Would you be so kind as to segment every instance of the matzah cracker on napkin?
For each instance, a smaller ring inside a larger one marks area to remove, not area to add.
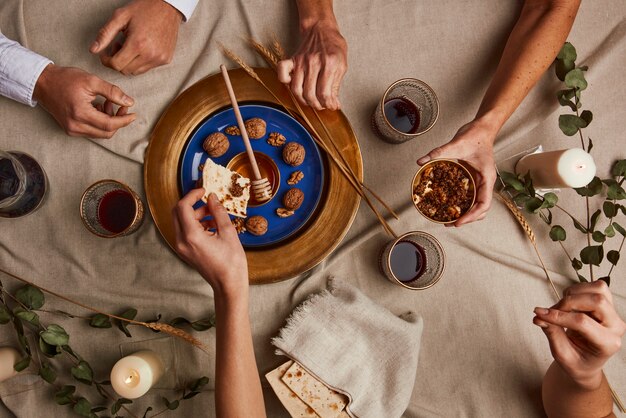
[[[210,158],[204,163],[203,174],[203,186],[205,190],[202,200],[206,203],[209,195],[213,192],[229,214],[240,217],[245,218],[246,216],[247,205],[250,198],[250,180],[241,175],[213,162]]]
[[[289,387],[280,379],[293,363],[293,361],[288,361],[265,375],[267,380],[270,384],[279,399],[285,408],[293,418],[319,418],[312,408],[306,404],[292,392]]]
[[[298,363],[294,362],[284,374],[281,379],[289,388],[293,392],[303,401],[308,405],[322,418],[337,418],[345,407],[347,403],[347,397],[329,388],[323,383],[309,373]]]

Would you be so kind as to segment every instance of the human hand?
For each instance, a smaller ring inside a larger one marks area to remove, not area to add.
[[[456,221],[445,226],[454,226],[458,227],[471,222],[484,219],[490,207],[493,193],[493,186],[497,177],[493,152],[493,143],[497,134],[497,130],[485,123],[475,120],[460,128],[452,140],[446,144],[436,148],[417,160],[418,165],[424,165],[430,160],[439,158],[458,159],[472,172],[476,185],[476,201],[473,207]]]
[[[293,57],[280,61],[277,67],[278,79],[285,84],[289,84],[291,90],[299,102],[319,110],[325,109],[336,110],[341,108],[338,96],[341,83],[347,69],[347,43],[339,31],[338,24],[334,21],[320,21],[301,30],[302,42]]]
[[[183,18],[182,14],[171,5],[161,0],[134,0],[126,6],[115,10],[111,18],[100,30],[95,41],[91,44],[90,53],[99,54],[102,64],[126,75],[138,75],[144,73],[153,68],[170,63],[173,57],[176,44],[179,26]],[[119,32],[123,32],[125,36],[123,44],[114,41]]]
[[[96,138],[111,138],[117,130],[132,123],[136,119],[136,114],[127,114],[128,106],[134,105],[134,100],[123,92],[120,88],[78,68],[62,67],[50,64],[42,72],[35,86],[33,97],[43,108],[51,114],[68,135]],[[94,107],[93,102],[99,95],[106,99],[105,103],[99,107]],[[120,106],[117,113],[113,114],[113,103]]]
[[[179,201],[173,211],[173,216],[176,235],[176,241],[175,248],[182,258],[195,268],[213,288],[216,294],[225,297],[231,297],[243,294],[248,288],[248,273],[245,253],[227,213],[214,194],[210,195],[207,205],[194,210],[193,206],[203,195],[204,189],[200,188],[191,191]],[[210,215],[213,219],[203,222],[201,220]],[[216,229],[214,232],[207,229]]]
[[[541,327],[548,339],[551,351],[555,360],[568,375],[577,383],[586,389],[596,389],[602,381],[602,367],[612,355],[619,351],[622,337],[626,331],[626,323],[619,317],[613,305],[612,296],[606,283],[600,279],[593,282],[573,285],[565,290],[563,298],[550,309],[536,308],[533,323]]]

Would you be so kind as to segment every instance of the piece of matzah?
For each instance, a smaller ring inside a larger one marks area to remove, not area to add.
[[[285,408],[293,418],[320,418],[312,409],[293,393],[285,383],[281,379],[281,378],[294,361],[288,361],[265,375],[267,380],[270,384],[279,399]]]
[[[239,174],[213,162],[210,158],[204,163],[203,174],[203,186],[205,190],[202,200],[206,203],[210,193],[215,193],[219,201],[225,208],[228,213],[245,219],[246,215],[247,205],[250,198],[250,180],[244,177]]]

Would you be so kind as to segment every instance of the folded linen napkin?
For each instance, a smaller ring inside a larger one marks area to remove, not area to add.
[[[400,417],[408,406],[415,381],[423,323],[421,317],[411,312],[398,316],[376,304],[354,287],[342,281],[331,278],[328,282],[328,289],[312,297],[296,308],[272,343],[277,349],[276,354],[287,356],[301,364],[306,370],[331,388],[348,396],[349,402],[346,410],[350,416],[362,418]]]

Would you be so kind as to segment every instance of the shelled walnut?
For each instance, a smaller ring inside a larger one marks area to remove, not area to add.
[[[285,136],[277,132],[272,132],[271,134],[270,132],[267,142],[271,145],[277,147],[281,146],[285,144],[286,140]]]
[[[232,125],[234,126],[229,126],[224,129],[224,132],[229,135],[238,136],[242,135],[241,134],[241,132],[238,126],[236,126]]]
[[[282,218],[286,218],[293,215],[294,213],[294,211],[283,208],[279,208],[275,210],[277,215],[278,216]]]
[[[288,185],[295,185],[299,183],[304,177],[304,173],[302,171],[298,170],[293,172],[292,172],[287,182]]]
[[[240,234],[244,232],[246,232],[245,222],[243,218],[238,217],[234,217],[231,221],[235,228],[238,234]]]

